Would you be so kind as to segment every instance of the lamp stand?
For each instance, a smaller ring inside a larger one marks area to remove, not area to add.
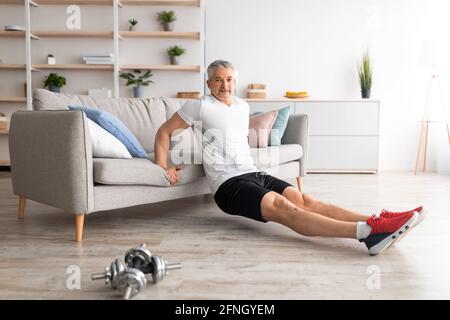
[[[440,81],[433,67],[433,75],[429,82],[427,92],[427,97],[425,109],[424,114],[422,118],[420,132],[419,143],[416,162],[415,171],[416,176],[418,171],[419,165],[419,161],[421,152],[423,152],[423,162],[422,171],[425,172],[426,171],[427,151],[428,147],[429,125],[431,123],[445,123],[447,128],[448,141],[450,147],[450,132],[449,125],[447,119]],[[441,99],[441,106],[443,111],[444,117],[444,121],[435,121],[429,120],[430,108],[431,92],[433,81],[437,81]]]

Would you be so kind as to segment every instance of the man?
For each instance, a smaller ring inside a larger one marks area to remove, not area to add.
[[[303,193],[288,183],[258,170],[251,157],[248,142],[249,106],[245,101],[234,96],[236,80],[234,67],[229,61],[216,60],[208,68],[208,77],[207,84],[211,94],[193,102],[187,102],[158,130],[155,141],[155,162],[164,169],[173,186],[178,182],[180,166],[168,167],[167,159],[171,135],[177,130],[189,128],[200,121],[202,129],[195,129],[196,137],[203,150],[203,164],[207,179],[217,205],[228,214],[244,216],[262,222],[272,221],[284,225],[305,236],[339,237],[357,239],[365,243],[371,255],[376,255],[400,239],[425,216],[422,207],[406,212],[392,212],[384,210],[379,217],[375,216],[368,217],[359,213],[321,202]]]

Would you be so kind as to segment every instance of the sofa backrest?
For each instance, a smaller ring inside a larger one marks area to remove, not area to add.
[[[43,89],[36,89],[33,94],[33,106],[34,110],[68,110],[68,105],[100,108],[111,113],[120,119],[130,130],[136,137],[148,153],[154,152],[154,142],[156,133],[160,126],[176,111],[181,107],[177,100],[168,98],[101,98],[84,95],[79,95],[56,93]]]

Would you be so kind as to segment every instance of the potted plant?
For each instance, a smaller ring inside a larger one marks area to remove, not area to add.
[[[53,65],[56,64],[56,59],[53,54],[48,54],[47,57],[47,64]]]
[[[129,19],[128,21],[130,25],[129,26],[129,31],[134,31],[136,27],[136,26],[138,23],[138,21],[133,18],[134,19]]]
[[[50,91],[55,92],[60,92],[60,88],[66,85],[66,78],[55,73],[51,73],[45,77],[44,82],[44,88],[48,87]]]
[[[170,59],[170,64],[173,65],[179,65],[180,60],[180,56],[186,53],[186,49],[183,48],[179,46],[175,45],[167,49],[167,54],[169,55]]]
[[[360,83],[361,91],[362,98],[370,98],[372,83],[372,65],[370,57],[368,51],[366,51],[363,55],[361,64],[359,65],[358,70],[359,79]]]
[[[133,94],[135,98],[141,98],[143,95],[143,86],[147,86],[151,83],[153,83],[154,82],[148,79],[153,76],[151,72],[151,70],[149,70],[143,74],[141,70],[136,69],[131,72],[125,72],[127,73],[122,72],[120,73],[120,77],[127,80],[126,85],[126,86],[130,86],[133,85]]]
[[[157,14],[159,22],[163,25],[164,29],[164,31],[173,31],[173,22],[177,20],[177,19],[176,15],[174,11],[162,11]]]

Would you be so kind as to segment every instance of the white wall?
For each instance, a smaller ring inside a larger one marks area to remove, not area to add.
[[[281,96],[285,90],[307,90],[315,98],[355,98],[360,97],[356,66],[365,48],[369,48],[374,62],[374,82],[372,97],[381,99],[380,170],[413,170],[415,165],[420,121],[424,106],[429,69],[420,65],[421,47],[424,39],[436,39],[441,56],[449,57],[450,49],[447,32],[450,28],[448,16],[450,5],[444,0],[291,0],[206,0],[206,65],[216,59],[227,59],[233,62],[239,71],[238,95],[244,96],[246,85],[252,82],[261,82],[267,84],[270,97]],[[450,162],[448,143],[445,138],[446,131],[443,126],[436,126],[431,131],[431,148],[429,156],[429,169],[449,172]],[[439,65],[445,100],[450,103],[450,65],[445,61]]]

